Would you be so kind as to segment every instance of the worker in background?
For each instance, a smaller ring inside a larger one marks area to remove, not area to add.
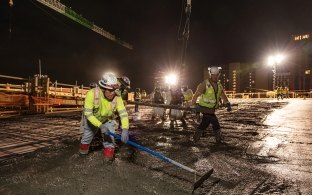
[[[124,101],[125,106],[127,104],[128,96],[129,91],[131,87],[130,86],[131,83],[129,78],[125,76],[123,76],[118,78],[117,77],[118,81],[120,87],[119,92],[117,95],[121,96]]]
[[[181,87],[181,90],[184,97],[183,104],[183,106],[189,106],[191,105],[191,101],[193,96],[194,95],[192,90],[187,87],[189,86],[185,85]],[[184,119],[186,117],[187,113],[188,112],[184,111],[183,112]]]
[[[90,90],[91,89],[98,87],[98,86],[95,82],[91,82],[93,83],[90,83],[89,88],[90,86]]]
[[[147,92],[144,90],[142,90],[141,97],[142,100],[145,100],[147,97]]]
[[[169,87],[170,86],[166,86],[162,88],[162,96],[164,99],[164,104],[166,105],[170,105],[171,99],[171,91]],[[164,109],[164,118],[168,118],[165,116],[168,116],[170,111],[170,109]]]
[[[194,96],[192,89],[189,89],[187,85],[183,86],[182,86],[181,90],[184,97],[184,105],[186,105],[186,106],[190,104],[192,100],[193,94]]]
[[[227,111],[231,111],[231,106],[229,101],[227,97],[219,80],[218,81],[220,74],[220,70],[217,66],[208,68],[209,74],[209,78],[205,80],[199,84],[195,93],[192,99],[192,105],[195,106],[197,98],[200,96],[199,103],[199,107],[202,107],[205,111],[202,112],[203,116],[200,124],[193,137],[195,143],[200,139],[200,138],[205,130],[211,122],[213,131],[217,144],[221,143],[222,139],[220,125],[217,117],[215,114],[215,110],[219,107],[220,97],[224,103],[227,107]]]
[[[122,76],[117,78],[120,89],[116,90],[116,95],[121,96],[121,97],[123,100],[125,106],[127,105],[128,95],[128,93],[131,87],[130,86],[131,83],[129,78],[125,76]],[[115,114],[115,119],[118,123],[118,129],[122,128],[121,127],[121,118],[118,113],[117,111],[113,114]]]
[[[169,87],[167,86],[163,88],[162,91],[162,96],[164,99],[165,106],[166,105],[170,105],[171,99],[171,91]]]
[[[152,103],[159,104],[164,104],[164,99],[162,95],[161,88],[159,87],[155,87],[154,92],[152,94]],[[164,119],[165,113],[164,114],[165,110],[165,109],[161,107],[153,107],[152,120],[153,120],[158,116],[163,120],[161,121],[165,121],[165,117]]]
[[[277,87],[277,91],[276,92],[278,101],[280,99],[284,100],[283,99],[283,91],[282,87]]]
[[[121,97],[116,95],[116,90],[120,87],[117,80],[116,75],[109,73],[103,75],[101,79],[98,83],[99,87],[94,88],[88,91],[85,98],[84,109],[83,113],[84,113],[82,121],[83,133],[79,150],[80,154],[88,154],[90,144],[94,136],[99,129],[104,136],[103,145],[104,148],[102,152],[104,159],[113,160],[114,156],[114,138],[108,135],[109,131],[114,133],[117,127],[117,123],[114,119],[113,113],[117,111],[121,119],[122,128],[121,139],[123,142],[127,142],[129,137],[128,131],[129,127],[129,121],[127,112],[124,105]]]
[[[141,101],[141,95],[140,88],[136,88],[134,96],[134,100],[138,102]],[[135,112],[138,112],[139,110],[138,104],[135,104]]]
[[[170,128],[173,129],[174,127],[174,123],[178,120],[180,120],[182,122],[182,126],[184,127],[188,126],[186,124],[185,118],[184,120],[183,112],[180,110],[175,109],[171,109],[169,114],[170,122]],[[182,106],[183,104],[184,97],[181,91],[181,88],[177,88],[175,89],[171,89],[171,100],[170,105]]]
[[[283,90],[284,99],[285,98],[289,98],[289,89],[286,85]]]

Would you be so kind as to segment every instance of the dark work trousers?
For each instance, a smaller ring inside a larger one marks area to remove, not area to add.
[[[137,104],[135,104],[135,112],[139,112],[139,105]],[[141,100],[139,99],[135,99],[135,101],[139,102]]]
[[[220,133],[220,126],[217,116],[214,114],[203,113],[202,121],[201,122],[198,128],[203,131],[208,127],[211,122],[214,134],[218,133],[219,131]]]

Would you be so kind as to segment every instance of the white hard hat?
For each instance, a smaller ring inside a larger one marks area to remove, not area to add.
[[[105,73],[107,74],[104,74],[99,82],[98,82],[100,87],[107,89],[115,89],[119,88],[119,87],[118,83],[117,78],[114,74],[110,73]]]
[[[221,67],[220,67],[212,66],[214,67],[209,67],[208,70],[210,75],[216,75],[220,74]]]
[[[124,76],[123,76],[119,78],[118,79],[121,84],[121,85],[125,86],[125,87],[130,89],[130,79],[128,77]]]

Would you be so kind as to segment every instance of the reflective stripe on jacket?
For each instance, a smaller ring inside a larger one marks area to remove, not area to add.
[[[218,88],[216,92],[213,87],[209,81],[210,80],[205,80],[206,85],[206,89],[205,93],[201,95],[199,101],[199,105],[202,106],[210,108],[218,108],[219,106],[219,102],[221,94],[223,90],[223,88],[220,82],[217,83]]]
[[[121,123],[122,129],[128,129],[129,127],[129,121],[127,112],[122,99],[120,96],[115,96],[113,100],[112,101],[108,101],[104,96],[103,91],[98,88],[93,88],[87,92],[84,105],[84,114],[87,120],[96,127],[100,127],[102,123],[104,123],[109,120],[112,120],[114,117],[114,112],[118,112],[121,119]],[[99,101],[96,100],[98,99]]]

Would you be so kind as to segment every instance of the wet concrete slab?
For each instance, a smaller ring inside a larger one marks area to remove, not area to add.
[[[247,152],[260,156],[267,156],[275,159],[279,162],[263,165],[268,171],[273,172],[281,177],[289,179],[296,183],[300,189],[300,193],[304,194],[308,194],[312,193],[312,189],[311,185],[312,181],[312,105],[312,99],[292,99],[286,100],[288,104],[281,108],[275,110],[270,114],[267,117],[263,124],[267,126],[260,135],[261,139],[253,143]]]
[[[309,180],[292,178],[281,171],[297,173],[309,169],[305,166],[301,167],[297,165],[310,164],[301,159],[291,157],[301,148],[301,154],[310,155],[311,145],[302,148],[299,142],[301,134],[296,133],[290,134],[293,127],[283,127],[283,124],[272,126],[266,122],[272,120],[275,112],[286,108],[292,105],[291,101],[284,101],[255,99],[230,100],[240,105],[230,113],[223,109],[218,110],[217,114],[219,118],[225,143],[216,146],[211,127],[207,129],[206,133],[197,143],[193,143],[193,135],[198,125],[195,114],[189,113],[186,118],[187,126],[183,127],[180,121],[176,122],[172,130],[168,117],[164,123],[159,119],[151,120],[152,109],[147,107],[140,107],[140,113],[133,113],[133,106],[128,107],[130,122],[130,136],[132,140],[164,155],[203,174],[213,167],[214,174],[193,194],[298,194],[311,192],[307,185],[302,185]],[[79,124],[81,113],[64,114],[45,116],[46,115],[23,116],[15,118],[0,120],[0,130],[2,141],[0,148],[10,148],[12,140],[19,140],[15,143],[23,143],[32,148],[38,144],[45,147],[35,149],[26,153],[21,153],[17,156],[12,155],[0,158],[0,194],[136,194],[190,194],[195,180],[195,175],[137,149],[118,142],[118,146],[115,161],[110,164],[104,163],[101,157],[101,147],[93,148],[89,155],[82,157],[77,154],[79,142]],[[287,151],[282,149],[286,143],[291,143],[290,139],[295,141],[290,149],[286,144]],[[272,133],[274,128],[280,128],[280,134]],[[282,168],[286,163],[287,169]],[[303,133],[308,129],[304,128]],[[309,174],[300,176],[305,177]]]

